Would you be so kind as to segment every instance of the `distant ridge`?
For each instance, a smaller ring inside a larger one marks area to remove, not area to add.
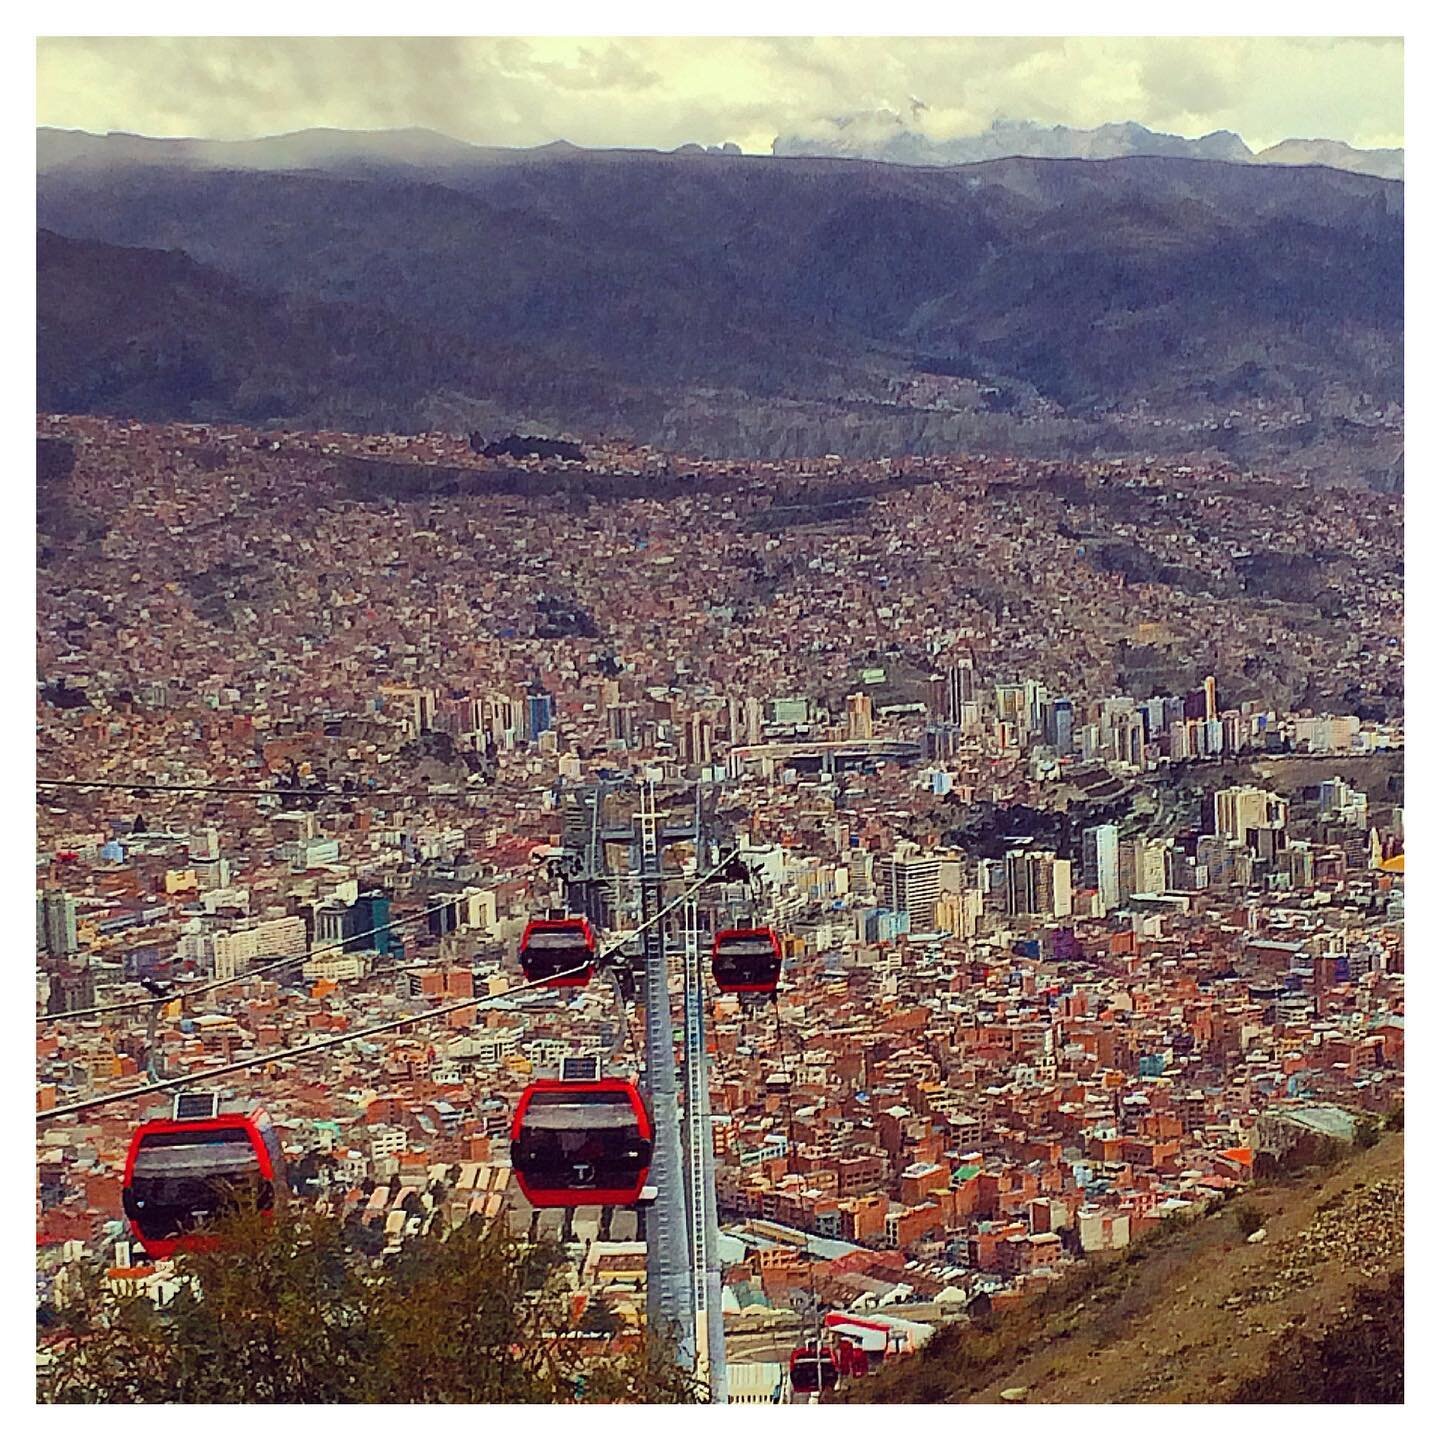
[[[1397,180],[1404,180],[1404,149],[1357,149],[1343,142],[1320,139],[1289,139],[1262,151],[1254,157],[1253,163],[1265,165],[1318,165]]]
[[[1034,122],[999,120],[978,135],[945,139],[932,138],[916,127],[923,110],[917,108],[910,123],[893,110],[883,109],[843,115],[815,122],[805,131],[777,136],[771,148],[776,156],[846,157],[910,165],[949,166],[1010,157],[1104,159],[1141,155],[1214,160],[1237,164],[1282,164],[1321,165],[1393,179],[1403,179],[1403,150],[1359,150],[1342,142],[1325,140],[1287,140],[1256,155],[1236,133],[1220,130],[1194,139],[1155,131],[1135,122],[1113,123],[1090,129],[1040,125]]]
[[[1393,466],[1403,394],[1403,184],[1332,168],[1139,155],[1102,160],[1013,158],[934,168],[845,159],[577,149],[483,150],[412,131],[358,135],[325,132],[221,144],[41,133],[38,223],[70,240],[184,254],[204,275],[138,264],[134,303],[109,316],[102,305],[107,261],[96,255],[79,270],[96,305],[82,315],[64,293],[62,264],[41,271],[41,313],[74,339],[56,376],[85,404],[117,406],[133,382],[152,416],[163,402],[134,361],[168,329],[184,334],[183,354],[208,353],[208,375],[167,368],[193,404],[221,405],[232,394],[272,415],[364,414],[384,429],[428,415],[442,428],[619,435],[683,453],[769,456],[1007,451],[1027,453],[1220,452],[1241,466],[1296,453],[1352,484]],[[220,280],[240,287],[244,334],[235,336],[213,289]],[[250,383],[232,385],[231,340]]]
[[[248,140],[223,140],[153,137],[120,132],[99,135],[84,131],[40,127],[37,131],[37,169],[42,174],[61,167],[96,168],[131,165],[250,170],[299,170],[349,164],[430,165],[476,161],[487,153],[484,149],[424,128],[355,131],[319,128]]]
[[[916,166],[952,166],[1006,158],[1112,159],[1140,155],[1212,160],[1235,164],[1318,165],[1403,181],[1404,149],[1358,149],[1342,141],[1290,138],[1255,154],[1235,132],[1217,131],[1194,139],[1153,131],[1135,122],[1113,123],[1087,130],[1022,121],[999,121],[977,136],[938,140],[912,128],[894,111],[876,110],[817,121],[808,131],[778,135],[771,145],[775,157],[846,158]],[[62,166],[158,165],[224,169],[281,170],[374,165],[444,167],[601,153],[561,139],[526,149],[477,145],[420,127],[354,131],[314,128],[268,137],[227,141],[143,136],[119,131],[104,135],[40,126],[37,130],[37,167],[41,174]],[[691,144],[677,147],[675,152],[690,155],[740,155],[738,146]]]

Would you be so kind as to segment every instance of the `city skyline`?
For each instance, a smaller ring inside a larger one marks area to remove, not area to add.
[[[36,47],[35,1042],[36,1396],[42,1403],[1230,1405],[1404,1401],[1407,952],[1407,710],[1403,40],[1353,37],[540,37],[41,37]]]

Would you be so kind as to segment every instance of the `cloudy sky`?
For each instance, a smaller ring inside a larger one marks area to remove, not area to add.
[[[976,133],[999,117],[1087,127],[1126,119],[1190,137],[1218,129],[1235,130],[1256,149],[1290,137],[1339,139],[1361,147],[1403,146],[1403,51],[1399,39],[1227,38],[966,39],[445,38],[141,38],[43,38],[37,43],[37,123],[69,128],[232,140],[319,126],[362,129],[420,125],[478,143],[527,146],[564,138],[579,145],[657,147],[733,141],[749,152],[767,152],[777,133],[803,134],[828,117],[885,107],[916,118],[913,127],[940,139]]]

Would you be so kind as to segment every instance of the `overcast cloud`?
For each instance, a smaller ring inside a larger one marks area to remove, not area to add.
[[[976,133],[1000,117],[1088,127],[1125,119],[1190,137],[1221,128],[1236,131],[1256,150],[1290,137],[1337,139],[1362,147],[1403,146],[1403,51],[1400,39],[1239,38],[1193,39],[898,38],[885,39],[157,38],[42,38],[38,44],[37,123],[68,128],[224,139],[249,138],[317,126],[357,129],[422,126],[477,143],[526,146],[562,139],[586,146],[656,147],[730,141],[764,154],[778,133],[804,134],[830,116],[886,108],[914,117],[912,127],[939,139]]]

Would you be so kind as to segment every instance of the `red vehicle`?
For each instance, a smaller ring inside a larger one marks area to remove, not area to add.
[[[839,1375],[857,1379],[866,1377],[869,1372],[869,1357],[863,1348],[849,1339],[841,1338],[836,1342],[835,1353]]]
[[[124,1170],[123,1207],[133,1233],[151,1259],[164,1259],[181,1250],[193,1251],[215,1248],[218,1237],[198,1232],[229,1203],[250,1196],[261,1213],[271,1213],[287,1189],[282,1153],[268,1114],[260,1108],[247,1112],[216,1113],[212,1105],[206,1117],[143,1121],[133,1135]]]
[[[653,1149],[653,1126],[646,1105],[633,1083],[616,1078],[585,1081],[543,1080],[531,1083],[520,1097],[511,1126],[511,1160],[521,1192],[536,1208],[570,1208],[585,1205],[636,1205],[647,1180]]]
[[[805,1346],[792,1351],[789,1364],[789,1371],[792,1390],[797,1393],[807,1394],[834,1389],[838,1381],[839,1367],[834,1351],[829,1346]]]
[[[556,987],[584,986],[592,978],[596,956],[596,941],[589,921],[583,917],[566,917],[554,919],[533,919],[527,922],[520,944],[519,961],[527,982],[546,982]]]
[[[775,993],[782,968],[782,950],[779,937],[773,929],[768,928],[735,928],[718,931],[712,943],[712,972],[716,987],[724,993]]]

